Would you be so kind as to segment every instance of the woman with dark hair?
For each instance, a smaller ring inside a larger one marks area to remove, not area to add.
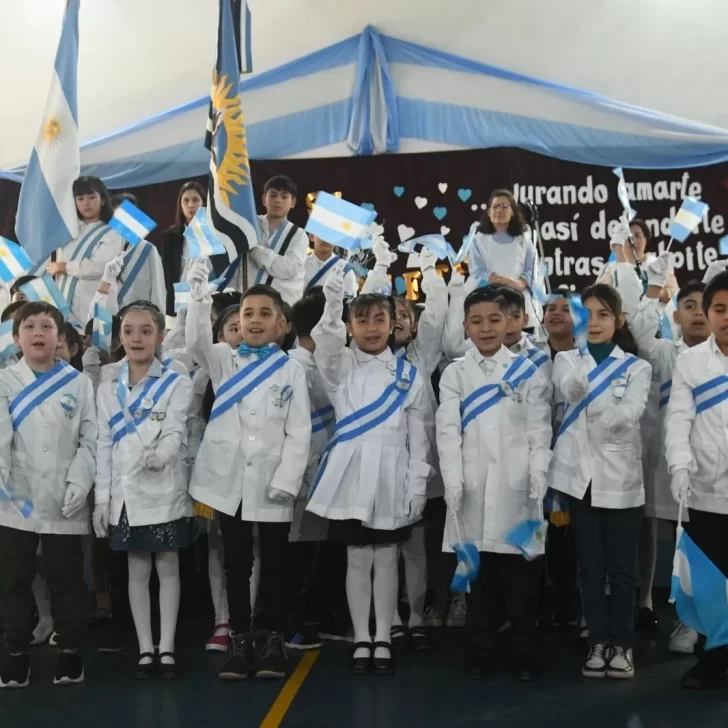
[[[84,324],[87,320],[91,302],[103,275],[107,263],[122,253],[123,239],[107,225],[113,214],[109,193],[102,181],[98,177],[84,176],[74,181],[73,190],[79,222],[79,233],[77,237],[58,250],[56,260],[48,263],[47,270],[53,275],[74,316]]]
[[[200,208],[205,205],[206,192],[202,185],[195,181],[188,181],[183,184],[178,193],[177,204],[174,224],[165,231],[161,249],[162,263],[167,294],[166,299],[166,315],[175,317],[174,300],[174,283],[184,280],[185,266],[183,262],[184,242],[184,230]]]

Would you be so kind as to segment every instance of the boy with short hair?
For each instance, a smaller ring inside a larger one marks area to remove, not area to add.
[[[244,290],[250,285],[264,284],[270,286],[279,293],[285,302],[292,306],[304,293],[304,263],[308,246],[308,238],[303,229],[290,222],[287,218],[297,201],[297,190],[294,181],[284,175],[275,175],[264,184],[263,203],[267,213],[259,217],[260,238],[259,245],[251,249],[249,255],[248,279],[240,288]]]
[[[440,406],[437,413],[437,443],[449,514],[446,521],[445,550],[461,536],[476,543],[481,558],[480,569],[469,594],[466,627],[470,648],[468,671],[473,679],[486,676],[494,656],[494,618],[502,608],[512,625],[513,642],[517,652],[517,677],[524,681],[536,678],[533,640],[536,628],[538,583],[544,562],[540,557],[528,562],[518,549],[505,540],[510,530],[527,517],[534,517],[545,494],[552,433],[549,397],[551,385],[528,359],[509,350],[503,343],[510,327],[510,304],[504,297],[502,288],[485,287],[474,290],[465,300],[465,330],[472,344],[463,358],[450,364],[440,380]],[[454,518],[460,525],[455,530]]]
[[[313,252],[306,257],[304,268],[304,290],[307,294],[314,287],[322,287],[334,269],[338,266],[345,267],[347,263],[334,253],[334,246],[314,234],[310,235]],[[350,298],[357,294],[358,288],[356,275],[352,269],[345,272],[344,281],[344,289],[345,297]]]

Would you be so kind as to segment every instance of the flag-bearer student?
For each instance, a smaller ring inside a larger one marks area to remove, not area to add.
[[[390,633],[398,592],[398,545],[408,540],[411,525],[421,519],[426,503],[426,486],[431,470],[426,424],[428,404],[423,374],[404,358],[395,357],[389,345],[395,322],[394,300],[378,294],[359,295],[348,306],[348,330],[354,342],[347,348],[347,325],[342,321],[344,286],[341,270],[327,280],[324,291],[327,300],[323,316],[311,334],[315,344],[315,360],[335,410],[337,425],[322,457],[320,469],[309,496],[308,511],[330,519],[329,538],[348,547],[346,590],[356,640],[350,668],[356,675],[371,671],[385,675],[394,672]],[[375,609],[376,631],[373,643],[369,626],[372,595]]]
[[[191,292],[186,328],[187,352],[209,373],[216,395],[205,433],[197,454],[190,485],[191,497],[218,511],[223,537],[231,635],[229,658],[219,674],[222,680],[241,680],[251,676],[279,678],[285,676],[286,661],[283,632],[286,626],[285,596],[289,529],[308,460],[311,435],[311,416],[305,371],[273,343],[284,335],[285,325],[280,294],[269,286],[253,286],[244,293],[240,307],[240,334],[243,342],[234,350],[228,343],[213,344],[210,320],[211,301],[206,260],[199,260],[191,266],[188,276]],[[270,604],[266,634],[253,635],[249,581],[253,564],[253,528],[257,525],[260,542],[261,572],[260,592],[265,592]]]
[[[336,267],[346,267],[346,262],[334,253],[334,246],[313,234],[310,236],[313,252],[306,256],[304,267],[304,292],[308,292],[313,288],[323,286]],[[344,291],[347,298],[353,297],[357,294],[358,288],[356,275],[353,269],[348,269],[345,274],[344,281]]]
[[[543,568],[543,558],[526,560],[519,549],[505,540],[508,532],[522,521],[541,517],[541,503],[545,493],[550,454],[551,420],[548,392],[550,385],[529,360],[505,347],[509,306],[500,288],[484,287],[471,292],[464,301],[465,329],[472,343],[464,357],[447,367],[440,381],[440,406],[437,413],[437,441],[448,509],[444,548],[449,551],[459,532],[464,540],[476,543],[481,559],[479,574],[471,586],[465,627],[469,643],[467,668],[471,678],[483,678],[493,665],[495,616],[505,613],[512,626],[516,673],[521,681],[536,678],[538,668],[534,651],[539,576]]]
[[[258,245],[249,252],[248,285],[269,285],[277,291],[285,302],[292,306],[304,294],[304,264],[308,247],[308,238],[304,230],[288,220],[288,215],[297,203],[297,190],[294,181],[284,175],[278,175],[269,179],[264,185],[263,204],[267,213],[259,217],[260,236]],[[243,285],[241,291],[248,286]]]
[[[102,181],[96,177],[80,177],[73,184],[73,192],[76,202],[77,214],[80,221],[79,236],[59,249],[57,260],[48,263],[47,269],[56,279],[57,283],[73,314],[80,322],[85,324],[91,303],[108,262],[122,252],[124,243],[120,236],[107,225],[113,214],[113,210],[108,191]]]
[[[139,644],[139,658],[135,674],[136,679],[148,679],[159,673],[165,680],[178,677],[174,646],[180,591],[178,549],[188,547],[196,536],[196,523],[192,516],[192,505],[187,492],[188,472],[186,465],[186,419],[191,393],[191,384],[188,376],[163,367],[159,357],[165,322],[163,313],[150,303],[138,302],[122,310],[120,339],[127,357],[114,368],[112,377],[102,379],[98,392],[99,439],[95,493],[94,526],[97,536],[103,537],[109,532],[109,546],[114,551],[126,551],[128,556],[129,601]],[[160,623],[159,654],[155,656],[151,622],[149,582],[153,563],[152,553],[159,579],[159,603]]]
[[[631,678],[634,674],[632,649],[634,633],[634,607],[636,587],[636,555],[645,499],[641,461],[640,419],[646,406],[651,380],[651,366],[635,356],[636,347],[626,326],[620,296],[610,285],[596,284],[583,291],[582,300],[588,311],[588,352],[582,356],[578,350],[557,353],[553,377],[558,396],[567,403],[556,437],[548,485],[568,496],[568,506],[575,533],[584,613],[589,633],[590,650],[582,668],[583,676],[593,678]],[[605,577],[609,579],[611,597],[605,595]]]
[[[64,321],[59,311],[45,302],[27,303],[14,318],[13,336],[23,355],[22,360],[0,372],[0,613],[8,655],[0,675],[0,687],[26,687],[30,680],[30,657],[27,650],[32,636],[33,586],[38,542],[42,544],[48,584],[51,589],[54,620],[60,648],[54,682],[60,686],[84,681],[83,663],[78,652],[85,627],[87,592],[83,577],[82,536],[89,533],[87,498],[94,481],[97,430],[93,391],[90,380],[54,356]]]
[[[724,578],[728,578],[728,443],[725,424],[728,413],[728,272],[721,272],[706,285],[702,300],[702,307],[707,316],[712,335],[708,340],[678,355],[672,378],[672,384],[666,419],[666,451],[668,468],[672,477],[671,490],[676,501],[689,507],[689,523],[685,523],[685,529],[695,544],[722,574]],[[721,683],[721,677],[728,669],[728,647],[723,645],[701,651],[698,663],[682,677],[682,686],[686,688],[703,689],[717,688]],[[715,609],[725,612],[726,604],[725,589],[715,592]],[[698,574],[693,570],[693,585],[698,584]]]

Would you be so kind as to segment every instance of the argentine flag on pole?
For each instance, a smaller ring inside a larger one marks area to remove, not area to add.
[[[398,247],[399,252],[414,253],[417,245],[430,249],[441,261],[448,256],[448,244],[443,235],[439,234],[429,234],[403,242]]]
[[[70,307],[52,278],[49,274],[44,274],[40,277],[36,278],[21,286],[20,289],[25,294],[29,301],[41,301],[52,304],[59,310],[66,320],[69,320],[72,316]]]
[[[19,197],[15,231],[19,241],[32,261],[45,260],[52,251],[64,245],[78,235],[78,220],[72,185],[80,172],[80,155],[78,139],[77,93],[78,19],[80,0],[68,0],[49,93],[41,127],[26,170]]]
[[[97,348],[111,353],[112,345],[112,338],[113,318],[111,313],[104,307],[97,303],[94,304],[94,312],[92,338],[92,345]]]
[[[182,281],[182,282],[174,283],[174,300],[175,314],[182,308],[188,308],[190,299],[190,283]]]
[[[708,204],[697,200],[691,197],[686,197],[676,215],[670,225],[669,232],[670,237],[679,242],[684,243],[687,238],[697,228],[708,209]]]
[[[0,325],[0,362],[4,362],[11,356],[17,355],[21,350],[15,344],[13,336],[13,320],[11,319]]]
[[[359,245],[361,239],[366,237],[369,231],[369,227],[377,215],[376,211],[369,210],[346,201],[326,192],[319,192],[304,231],[317,236],[326,243],[352,251]]]
[[[149,234],[156,226],[155,222],[132,203],[128,200],[124,200],[116,209],[108,224],[112,229],[119,233],[119,235],[133,246],[135,246]]]
[[[21,276],[28,274],[28,272],[34,265],[30,260],[22,248],[17,244],[0,236],[0,279],[5,282],[9,283]]]
[[[190,259],[206,257],[211,257],[215,255],[225,254],[226,250],[208,224],[207,211],[205,207],[200,207],[188,226],[184,232],[184,237],[187,244],[187,254]]]
[[[547,526],[547,522],[542,519],[528,519],[519,523],[508,532],[505,537],[505,541],[519,549],[524,557],[529,561],[545,553],[545,543]]]

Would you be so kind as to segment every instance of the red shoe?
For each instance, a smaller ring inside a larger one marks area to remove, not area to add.
[[[229,626],[226,622],[215,626],[214,632],[207,642],[205,649],[208,651],[214,651],[227,652],[230,644],[230,635]]]

